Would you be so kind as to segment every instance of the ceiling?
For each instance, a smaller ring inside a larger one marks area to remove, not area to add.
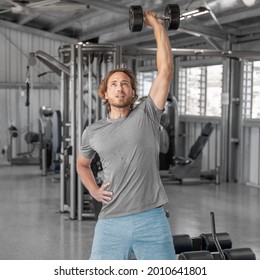
[[[114,1],[108,0],[75,0],[71,1],[63,0],[40,0],[36,1],[0,0],[0,26],[15,28],[19,30],[46,35],[73,41],[88,41],[102,43],[111,43],[124,46],[146,47],[150,47],[154,46],[154,38],[150,28],[146,27],[140,32],[130,32],[128,24],[128,19],[129,7],[132,5],[142,5],[144,10],[148,9],[163,13],[165,6],[170,2],[161,0],[151,0],[146,1],[142,0],[129,1],[123,0]],[[169,4],[179,4],[180,8],[181,14],[195,9],[199,7],[204,7],[208,9],[209,13],[193,18],[181,20],[179,29],[168,31],[172,42],[175,48],[184,48],[203,43],[209,44],[214,49],[221,49],[224,42],[232,42],[237,43],[260,39],[260,0],[209,0],[205,1],[195,0],[185,0],[179,1],[173,0]]]

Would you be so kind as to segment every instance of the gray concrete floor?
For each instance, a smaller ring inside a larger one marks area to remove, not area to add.
[[[67,260],[71,259],[78,260],[89,259],[95,223],[95,219],[86,219],[82,221],[70,220],[68,213],[59,213],[59,184],[52,179],[58,175],[49,175],[42,178],[39,166],[11,166],[0,158],[0,260],[39,260],[56,259]],[[260,189],[258,188],[235,184],[223,184],[219,185],[209,184],[183,186],[165,182],[165,187],[170,201],[166,206],[170,213],[169,219],[173,234],[181,234],[185,233],[191,236],[197,236],[201,233],[210,233],[211,229],[210,222],[210,211],[214,211],[216,222],[217,232],[228,232],[231,236],[233,243],[233,248],[250,247],[260,260]]]

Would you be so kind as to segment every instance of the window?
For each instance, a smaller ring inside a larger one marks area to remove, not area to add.
[[[246,118],[251,118],[252,106],[251,98],[252,92],[252,80],[253,74],[252,76],[253,70],[253,64],[254,63],[246,61],[244,65],[243,78],[243,117]]]
[[[253,88],[252,105],[252,118],[260,118],[260,61],[255,61],[253,64]]]
[[[186,102],[187,102],[186,107],[186,114],[191,115],[200,115],[200,110],[201,108],[200,104],[201,96],[201,90],[202,68],[200,67],[195,67],[191,68],[187,68],[187,90],[186,95],[187,93]]]
[[[222,86],[222,78],[223,66],[221,65],[214,65],[212,66],[208,66],[207,69],[207,92],[206,101],[207,99],[206,108],[206,115],[209,116],[221,116],[221,106]]]
[[[256,61],[252,62],[246,61],[244,65],[243,88],[243,117],[245,118],[249,118],[256,119],[260,118],[260,61]]]
[[[139,97],[148,96],[152,83],[155,78],[157,74],[157,71],[150,71],[146,72],[139,72],[137,76],[137,80],[139,87],[138,93]]]
[[[208,116],[221,117],[221,103],[222,85],[223,65],[213,65],[211,66],[205,66],[184,68],[180,68],[179,73],[178,103],[179,109],[179,113],[183,115]],[[139,97],[147,96],[153,81],[157,74],[157,71],[149,71],[145,72],[138,72],[137,79],[139,86]]]
[[[186,115],[209,116],[221,116],[221,101],[222,85],[222,81],[223,65],[214,65],[212,66],[206,66],[185,68],[181,68],[179,72],[179,93],[178,97],[179,101],[180,113]]]

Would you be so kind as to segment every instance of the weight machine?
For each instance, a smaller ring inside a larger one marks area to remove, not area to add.
[[[90,43],[81,43],[61,46],[58,51],[59,55],[59,61],[40,50],[35,53],[36,58],[38,59],[60,76],[60,118],[56,117],[55,124],[56,129],[54,137],[57,144],[55,144],[60,153],[59,161],[60,165],[60,213],[69,212],[70,219],[95,218],[94,204],[92,199],[82,184],[76,173],[76,159],[78,151],[81,145],[81,137],[85,127],[106,115],[106,110],[97,94],[98,88],[101,81],[110,70],[120,66],[121,62],[121,53],[120,48],[113,45],[105,45]]]
[[[30,165],[39,164],[39,142],[40,142],[38,133],[32,130],[32,123],[30,123],[30,92],[31,88],[30,83],[30,66],[35,65],[35,62],[29,59],[26,69],[25,95],[26,97],[25,106],[27,110],[27,123],[25,129],[18,130],[12,123],[8,129],[10,138],[9,143],[7,150],[7,159],[11,165]],[[21,152],[17,153],[15,151],[15,139],[23,136],[26,144],[26,151]]]

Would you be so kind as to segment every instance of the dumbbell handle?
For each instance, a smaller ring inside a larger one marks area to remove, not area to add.
[[[157,15],[155,16],[157,19],[166,20],[170,20],[170,17],[169,16],[161,15]],[[145,17],[144,16],[144,18],[145,18]]]
[[[170,20],[170,17],[168,16],[163,15],[159,15],[155,17],[158,19],[165,20]]]

